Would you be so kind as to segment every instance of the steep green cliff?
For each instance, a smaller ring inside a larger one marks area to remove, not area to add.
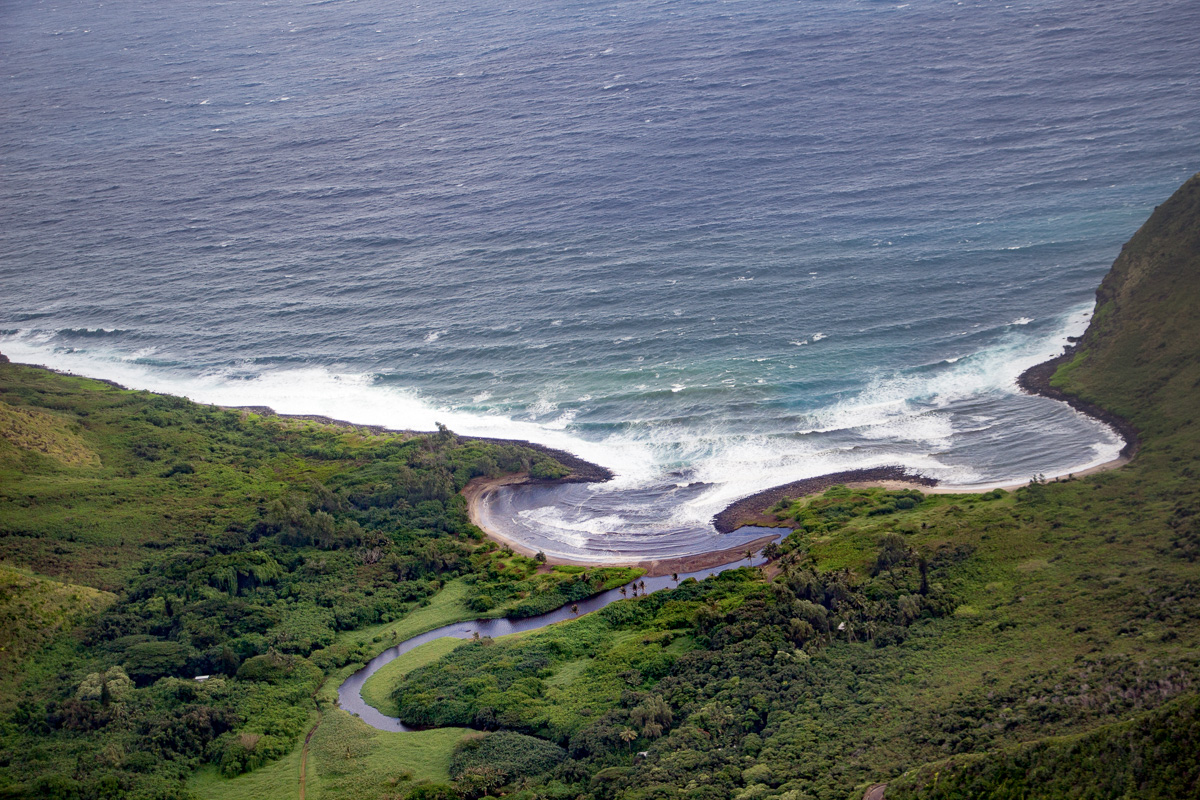
[[[1200,391],[1200,173],[1187,182],[1162,204],[1126,245],[1097,290],[1097,311],[1071,362],[1060,368],[1052,381],[1055,386],[1119,414],[1137,426],[1150,451],[1190,449],[1196,441]]]

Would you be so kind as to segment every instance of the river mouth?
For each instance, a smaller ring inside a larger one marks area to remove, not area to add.
[[[721,534],[712,524],[711,515],[696,506],[711,486],[700,482],[657,483],[629,490],[602,483],[516,483],[496,481],[477,485],[468,497],[472,521],[494,538],[526,554],[541,552],[555,562],[587,564],[643,564],[668,561],[683,563],[727,551],[727,561],[737,561],[740,549],[755,547],[765,538],[775,538],[788,531],[772,527],[746,526]]]

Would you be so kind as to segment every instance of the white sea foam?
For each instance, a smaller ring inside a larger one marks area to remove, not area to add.
[[[440,337],[446,333],[446,330],[441,330],[437,331],[431,331],[424,337],[423,341],[427,343],[432,343],[437,341]]]
[[[593,398],[564,383],[545,386],[526,411],[532,421],[515,420],[495,409],[473,410],[447,408],[412,390],[380,383],[373,376],[341,373],[318,367],[270,370],[246,379],[245,371],[186,374],[135,362],[139,354],[99,348],[82,351],[55,347],[52,333],[0,336],[0,348],[15,361],[38,363],[69,371],[108,378],[128,386],[186,396],[198,401],[228,406],[267,405],[284,414],[312,414],[401,429],[432,430],[439,421],[461,434],[534,441],[571,452],[616,471],[617,480],[593,487],[594,492],[609,494],[676,484],[680,467],[690,470],[686,479],[712,487],[674,509],[654,507],[671,524],[702,525],[729,502],[766,487],[834,471],[901,464],[955,484],[972,484],[983,477],[971,467],[948,463],[937,455],[959,436],[978,430],[981,423],[972,415],[958,419],[961,429],[955,430],[956,403],[1016,392],[1015,379],[1026,368],[1058,354],[1067,337],[1083,332],[1091,307],[1081,307],[1066,316],[1051,335],[1016,328],[987,349],[906,374],[879,375],[857,393],[809,413],[801,430],[741,434],[715,426],[690,428],[632,420],[594,442],[576,433],[577,409],[558,409],[566,397],[585,403]],[[1121,444],[1111,435],[1095,447],[1094,465],[1113,459]],[[614,528],[614,519],[602,517],[570,523],[579,528]],[[475,405],[486,405],[492,395],[485,391],[473,396]],[[731,388],[741,381],[725,376],[719,384]],[[673,394],[688,387],[679,381],[670,385]],[[1076,472],[1093,464],[1072,466]]]
[[[566,430],[574,421],[578,414],[578,409],[568,409],[560,414],[558,417],[545,423],[546,427],[552,430]]]
[[[52,334],[23,332],[0,337],[0,349],[15,362],[40,364],[58,370],[108,379],[128,387],[182,396],[198,402],[224,406],[267,406],[282,414],[322,415],[358,424],[380,425],[401,430],[433,430],[439,421],[462,435],[527,440],[568,451],[619,473],[619,486],[636,485],[651,478],[657,472],[653,452],[631,441],[595,442],[538,423],[515,420],[503,415],[454,410],[429,401],[414,391],[380,384],[370,375],[336,373],[320,367],[267,371],[248,379],[225,370],[194,376],[138,363],[131,354],[108,350],[79,351],[53,347]]]
[[[519,517],[562,532],[581,533],[596,535],[618,530],[627,524],[627,520],[618,514],[584,518],[568,517],[564,510],[556,506],[543,506],[518,512]]]

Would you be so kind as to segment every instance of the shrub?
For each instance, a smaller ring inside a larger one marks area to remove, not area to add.
[[[534,464],[530,470],[530,476],[537,479],[555,479],[562,478],[570,474],[570,470],[554,460],[542,460]]]
[[[479,737],[471,737],[459,744],[452,758],[449,771],[452,777],[459,778],[470,770],[488,766],[496,769],[506,782],[547,772],[566,758],[566,751],[554,744],[537,738],[508,731],[500,731]]]

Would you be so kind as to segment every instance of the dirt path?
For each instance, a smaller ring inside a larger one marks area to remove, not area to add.
[[[863,800],[884,800],[884,793],[887,785],[881,783],[872,785],[863,796]]]
[[[318,712],[318,719],[306,736],[302,749],[300,766],[299,787],[299,800],[305,800],[306,796],[307,760],[310,742],[324,718],[319,705],[316,701],[315,694],[313,700]]]

